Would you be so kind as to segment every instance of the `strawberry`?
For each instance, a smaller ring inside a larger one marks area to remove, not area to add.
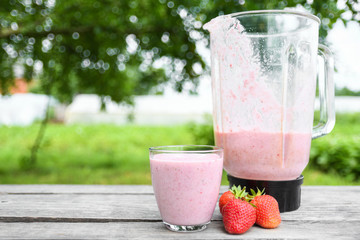
[[[248,202],[244,200],[240,199],[234,199],[229,202],[223,207],[223,221],[225,229],[228,233],[235,234],[240,234],[245,232],[255,224],[256,218],[256,211],[254,207]]]
[[[219,200],[219,206],[220,212],[222,215],[222,210],[225,205],[229,202],[234,199],[236,199],[236,197],[235,195],[239,194],[239,193],[241,190],[241,186],[237,187],[234,184],[233,187],[229,190],[221,195],[220,199]]]
[[[222,194],[219,200],[219,206],[220,212],[222,215],[222,210],[225,205],[232,200],[235,199],[235,195],[233,194],[231,190],[228,191]]]
[[[246,188],[245,186],[242,190],[241,186],[236,187],[234,184],[231,189],[226,192],[222,194],[219,200],[219,207],[221,214],[222,212],[222,210],[225,205],[232,200],[238,198],[242,198],[242,200],[245,200],[248,201],[252,199],[248,197],[248,193],[244,191],[246,190]]]
[[[276,228],[281,222],[281,218],[278,203],[275,198],[269,195],[263,195],[264,190],[262,191],[258,190],[257,194],[255,191],[251,189],[252,194],[251,197],[253,198],[250,203],[251,203],[256,206],[256,224],[264,228]]]

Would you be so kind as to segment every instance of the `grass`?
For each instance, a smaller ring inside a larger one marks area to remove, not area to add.
[[[357,181],[353,181],[356,185],[360,185],[360,149],[359,145],[360,139],[360,113],[354,113],[352,114],[337,114],[335,128],[329,135],[313,140],[310,157],[310,165],[324,172],[328,172],[330,176],[334,176],[334,179],[329,179],[329,181],[343,181],[343,179],[339,179],[338,176],[342,176],[348,180],[347,182],[353,182],[350,180],[358,179]]]
[[[50,124],[47,129],[43,143],[38,155],[38,161],[35,168],[28,170],[22,167],[22,159],[29,157],[30,149],[37,132],[39,125],[36,124],[28,127],[0,127],[0,184],[130,184],[151,184],[148,155],[148,148],[152,146],[180,144],[197,144],[189,126],[142,126],[128,125],[124,126],[106,125],[68,125]],[[324,173],[307,167],[304,172],[305,185],[360,185],[360,181],[352,181],[341,176],[336,173]],[[360,126],[352,127],[340,123],[334,131],[333,135],[343,134],[348,137],[354,131],[360,130]],[[223,174],[223,180],[222,184],[227,185],[226,174]]]
[[[101,125],[84,126],[78,125],[71,126],[57,125],[49,125],[43,144],[38,156],[38,162],[35,169],[26,170],[21,167],[21,160],[30,155],[30,148],[39,126],[35,125],[28,127],[0,127],[0,183],[42,183],[85,184],[149,184],[151,181],[148,158],[148,148],[152,146],[191,143],[191,136],[185,126],[167,127],[127,126]]]

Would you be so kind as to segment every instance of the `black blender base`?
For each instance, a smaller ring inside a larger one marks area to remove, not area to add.
[[[279,207],[280,212],[287,212],[296,210],[300,207],[301,197],[301,185],[303,182],[303,177],[302,175],[296,179],[292,180],[280,181],[254,180],[242,179],[234,177],[228,174],[229,184],[230,188],[234,185],[244,187],[245,185],[248,192],[251,188],[255,190],[255,192],[258,187],[262,191],[265,187],[265,193],[272,196],[278,201]]]

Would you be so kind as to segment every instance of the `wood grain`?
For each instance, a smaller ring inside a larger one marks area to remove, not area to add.
[[[14,185],[8,184],[6,185],[0,185],[0,193],[20,194],[65,194],[63,193],[74,194],[127,194],[129,193],[134,194],[153,194],[153,189],[151,185],[48,185],[44,184],[40,185]]]
[[[162,224],[153,193],[152,186],[104,185],[0,185],[0,239],[94,239],[105,238],[128,239],[184,239],[232,239],[236,237],[224,232],[220,214],[217,207],[213,216],[213,220],[208,229],[202,232],[189,234],[181,234],[168,231]],[[360,190],[360,186],[337,187],[331,186],[302,186],[302,203],[299,210],[281,214],[283,222],[278,229],[268,230],[255,227],[243,235],[237,236],[235,239],[360,239]],[[227,186],[221,186],[221,193],[227,190]]]
[[[359,239],[360,229],[355,226],[360,226],[360,221],[352,222],[352,224],[326,221],[303,221],[299,222],[289,221],[285,221],[276,229],[265,229],[255,226],[244,234],[240,235],[231,235],[226,233],[221,221],[216,221],[209,224],[208,229],[197,233],[175,233],[166,229],[161,222],[130,222],[108,223],[51,223],[47,222],[43,223],[0,223],[0,239],[12,239],[16,238],[27,239],[208,239],[206,240],[215,239],[326,239]]]

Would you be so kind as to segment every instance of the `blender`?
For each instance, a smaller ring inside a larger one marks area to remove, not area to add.
[[[302,172],[308,163],[312,139],[328,134],[333,129],[335,121],[333,73],[333,59],[329,49],[318,43],[319,18],[307,13],[279,10],[262,10],[236,13],[215,18],[203,26],[210,32],[212,90],[213,92],[213,114],[215,139],[216,145],[224,148],[224,168],[227,173],[230,186],[239,185],[262,190],[276,198],[279,204],[280,213],[299,209],[301,197]],[[317,125],[313,127],[314,105],[317,85],[320,102],[320,119]],[[323,68],[318,67],[320,59],[323,63]]]

